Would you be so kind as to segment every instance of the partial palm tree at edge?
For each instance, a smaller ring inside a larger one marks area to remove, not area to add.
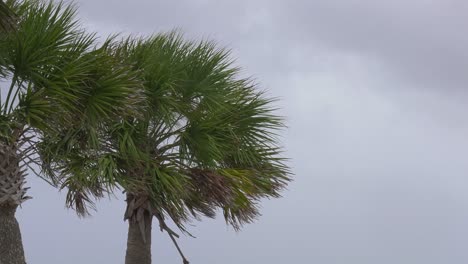
[[[50,160],[62,160],[62,170],[67,170],[67,175],[77,174],[66,164],[81,162],[73,153],[93,145],[97,129],[103,121],[132,111],[131,106],[137,106],[135,94],[141,86],[135,74],[108,54],[105,47],[98,47],[94,35],[85,33],[79,26],[75,18],[75,10],[72,6],[38,1],[25,1],[13,6],[0,1],[0,6],[2,29],[9,29],[0,33],[0,79],[9,86],[0,92],[0,264],[26,264],[20,229],[15,217],[16,210],[28,197],[26,183],[27,168],[37,171],[37,175],[44,178],[45,173],[51,173]],[[74,144],[58,146],[54,152],[49,152],[43,147],[65,138]],[[14,27],[4,26],[14,21]],[[94,195],[98,196],[103,192],[94,191]],[[14,19],[9,16],[4,14],[16,14]],[[59,182],[50,182],[53,186]]]

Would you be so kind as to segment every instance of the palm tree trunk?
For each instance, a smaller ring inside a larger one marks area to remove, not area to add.
[[[15,217],[16,207],[12,206],[0,206],[0,264],[26,264],[24,253],[21,235],[19,225]]]
[[[135,200],[131,199],[132,200],[127,199],[127,210],[126,217],[128,220],[129,225],[128,234],[126,256],[125,260],[125,264],[151,264],[151,238],[152,220],[152,216],[149,211],[141,207],[137,208],[132,208],[131,204],[134,204]],[[131,216],[127,217],[127,213],[132,212]],[[128,210],[131,209],[136,209],[134,210]]]
[[[19,163],[19,156],[17,152],[17,147],[13,144],[8,144],[0,141],[0,264],[26,264],[20,231],[18,223],[15,217],[15,213],[18,206],[24,201],[29,198],[25,196],[27,188],[24,188],[25,171],[21,167]]]

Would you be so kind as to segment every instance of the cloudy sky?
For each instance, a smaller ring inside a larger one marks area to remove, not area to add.
[[[282,199],[263,201],[263,217],[237,234],[220,219],[196,223],[191,229],[197,238],[184,237],[179,241],[192,264],[218,264],[258,263],[383,264],[405,263],[444,264],[468,263],[468,130],[468,50],[467,20],[468,2],[461,0],[379,0],[304,0],[300,1],[248,0],[226,1],[204,0],[167,0],[101,1],[81,0],[76,2],[79,8],[79,16],[87,28],[98,31],[102,35],[118,32],[144,35],[179,28],[190,38],[213,38],[222,46],[230,48],[245,74],[253,76],[272,96],[280,98],[281,114],[286,116],[289,128],[284,133],[283,142],[296,178]],[[29,181],[34,199],[26,203],[18,213],[29,263],[66,263],[73,264],[124,263],[127,226],[123,221],[124,203],[122,199],[104,200],[98,204],[99,211],[87,219],[78,219],[74,213],[64,208],[64,196],[32,176]],[[166,234],[153,230],[154,238],[153,249],[154,263],[182,263]]]

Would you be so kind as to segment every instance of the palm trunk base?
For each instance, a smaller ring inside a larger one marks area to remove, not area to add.
[[[144,230],[142,234],[139,222],[134,219],[128,219],[129,227],[128,234],[126,255],[125,260],[125,264],[151,264],[151,232],[152,218],[147,211],[143,213],[142,221],[144,221]],[[144,240],[142,235],[144,232],[145,240]]]
[[[0,206],[0,264],[26,264],[19,225],[15,217],[16,206]]]

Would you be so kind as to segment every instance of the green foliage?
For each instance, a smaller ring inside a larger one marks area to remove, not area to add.
[[[61,3],[34,1],[25,1],[9,7],[17,15],[17,25],[14,31],[5,31],[0,38],[0,75],[10,80],[10,88],[1,96],[0,115],[0,135],[6,140],[24,140],[26,157],[41,167],[40,176],[52,184],[68,190],[67,204],[81,214],[86,214],[94,199],[120,188],[131,194],[150,198],[153,213],[170,217],[184,232],[184,224],[193,217],[205,216],[214,217],[217,211],[222,211],[227,222],[236,228],[253,220],[258,215],[257,204],[262,197],[277,197],[289,180],[289,172],[282,157],[276,134],[283,126],[283,120],[275,114],[274,101],[263,93],[252,80],[239,77],[239,69],[233,65],[229,52],[208,41],[186,41],[177,31],[146,38],[109,39],[99,46],[94,35],[86,33],[75,18],[75,7]]]
[[[184,223],[194,217],[202,216],[214,217],[217,210],[222,210],[227,222],[237,229],[243,224],[251,222],[258,214],[257,203],[261,197],[276,197],[289,180],[289,171],[282,158],[276,132],[283,127],[282,119],[274,114],[273,101],[265,96],[251,80],[239,78],[239,69],[234,67],[227,51],[217,48],[214,43],[205,41],[197,42],[185,41],[177,31],[145,38],[127,38],[120,41],[114,40],[110,46],[114,57],[137,72],[144,85],[147,108],[141,117],[122,118],[101,134],[101,158],[112,157],[112,161],[106,161],[112,169],[105,172],[102,181],[116,183],[127,192],[149,198],[154,212],[168,216],[185,232]],[[85,192],[72,186],[88,184],[84,179],[76,178],[67,178],[66,186],[73,197],[87,196]],[[69,199],[69,205],[74,205],[74,201]]]
[[[42,128],[50,125],[50,115],[55,120],[61,118],[68,121],[87,122],[94,123],[101,118],[106,118],[113,114],[121,113],[130,102],[126,99],[140,87],[133,72],[128,70],[126,66],[115,63],[113,57],[108,54],[107,45],[97,49],[95,35],[85,33],[79,26],[75,18],[75,9],[71,6],[66,6],[59,4],[36,2],[25,2],[17,7],[17,13],[20,18],[20,26],[15,34],[11,34],[2,44],[2,49],[10,51],[6,56],[7,63],[6,68],[12,77],[15,86],[8,91],[8,95],[3,105],[3,114],[11,114],[14,102],[19,100],[18,109],[27,122]]]
[[[290,174],[282,156],[277,133],[283,126],[283,120],[276,115],[275,101],[262,92],[252,80],[240,77],[239,68],[235,67],[228,52],[209,41],[187,41],[177,32],[159,34],[146,38],[110,38],[99,44],[94,34],[86,33],[75,18],[75,7],[62,2],[20,1],[9,0],[5,3],[0,0],[0,79],[9,89],[0,91],[0,140],[14,146],[24,163],[34,171],[33,163],[41,169],[36,174],[55,187],[67,189],[66,203],[81,215],[86,215],[96,199],[120,189],[127,191],[128,204],[124,219],[137,220],[148,212],[159,220],[161,229],[168,232],[174,243],[176,234],[165,225],[165,219],[170,218],[185,233],[185,223],[200,216],[215,217],[221,210],[227,223],[238,229],[259,215],[258,206],[259,199],[280,196],[279,192],[288,184]],[[139,227],[144,233],[145,225],[140,221]],[[188,262],[176,244],[185,264]]]
[[[0,34],[5,34],[3,33],[8,32],[15,29],[17,17],[12,8],[10,8],[11,2],[7,3],[0,1]]]
[[[7,6],[16,16],[15,29],[3,32],[0,37],[0,77],[10,86],[0,94],[0,138],[17,144],[23,158],[22,162],[28,165],[35,164],[42,170],[38,175],[54,185],[69,183],[68,178],[74,177],[85,184],[74,184],[72,188],[77,188],[90,195],[82,198],[91,203],[91,196],[101,196],[115,185],[112,181],[106,182],[110,177],[104,177],[113,170],[111,156],[105,156],[93,161],[100,145],[101,131],[114,119],[127,116],[139,116],[144,108],[144,101],[142,85],[139,74],[115,58],[110,50],[110,40],[99,45],[95,36],[84,31],[75,17],[75,7],[61,2],[27,1],[15,2],[9,1]],[[101,180],[103,174],[104,184]]]

